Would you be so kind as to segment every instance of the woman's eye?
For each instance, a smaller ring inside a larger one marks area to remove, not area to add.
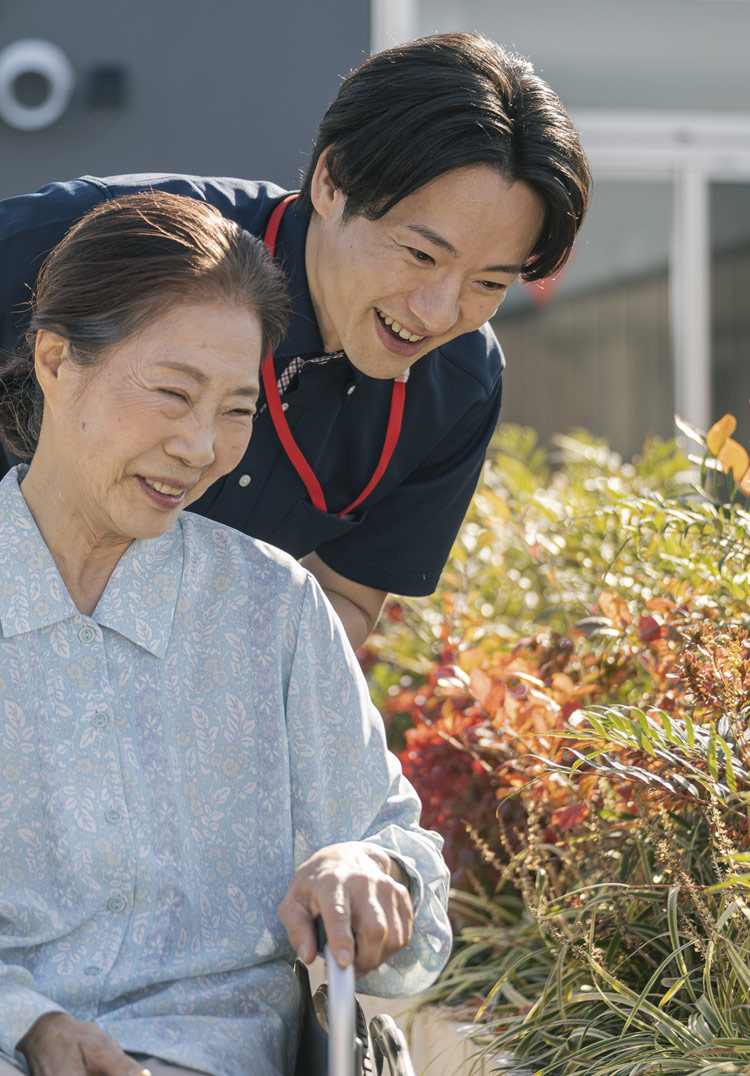
[[[495,281],[485,280],[479,282],[487,291],[504,292],[506,289],[506,285]]]
[[[163,394],[168,396],[172,398],[178,399],[184,402],[187,402],[187,396],[182,392],[177,390],[165,388],[161,388],[159,391]]]

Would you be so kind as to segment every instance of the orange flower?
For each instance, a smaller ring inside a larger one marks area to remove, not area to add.
[[[750,459],[746,450],[737,442],[729,437],[722,446],[717,456],[725,474],[731,470],[735,481],[739,484],[744,477],[750,465]]]
[[[736,429],[736,418],[730,414],[726,414],[714,424],[706,435],[706,445],[711,454],[718,457],[720,450],[726,441]]]
[[[750,496],[750,458],[746,450],[730,436],[736,428],[736,418],[730,414],[726,414],[713,425],[706,435],[706,444],[708,449],[716,458],[725,474],[731,471],[735,482],[742,493]]]

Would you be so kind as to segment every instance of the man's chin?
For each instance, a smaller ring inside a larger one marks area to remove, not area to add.
[[[347,353],[348,358],[352,365],[364,375],[376,380],[392,380],[402,375],[417,361],[423,356],[419,355],[415,358],[407,358],[383,351],[381,354],[377,355],[354,358]]]

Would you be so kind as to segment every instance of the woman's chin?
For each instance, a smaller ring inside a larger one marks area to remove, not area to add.
[[[181,508],[170,512],[134,512],[125,519],[117,520],[112,530],[122,541],[149,540],[159,538],[168,532],[174,525],[180,514]]]

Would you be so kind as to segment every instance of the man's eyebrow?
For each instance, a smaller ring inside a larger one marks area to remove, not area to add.
[[[199,385],[205,385],[209,380],[204,371],[197,367],[187,364],[174,361],[164,360],[159,365],[163,368],[182,373],[190,377]],[[241,386],[232,390],[231,395],[248,396],[254,398],[258,396],[260,386],[256,383],[248,386]]]
[[[432,243],[449,253],[453,258],[458,258],[459,254],[455,247],[446,239],[426,226],[417,224],[407,225],[408,229],[415,232]]]
[[[426,226],[415,224],[410,224],[407,228],[444,250],[453,258],[459,258],[459,253],[453,245],[445,238]],[[523,268],[523,264],[512,264],[510,265],[493,265],[484,267],[482,271],[504,273],[515,275],[521,272]]]

